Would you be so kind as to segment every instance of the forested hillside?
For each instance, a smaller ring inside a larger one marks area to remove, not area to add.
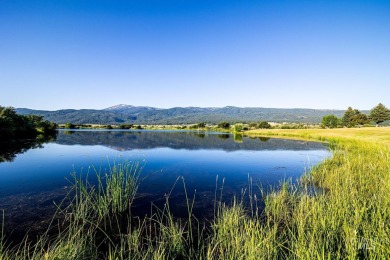
[[[101,110],[85,109],[78,110],[68,109],[54,111],[34,110],[23,108],[15,109],[19,114],[26,115],[32,114],[42,116],[47,120],[58,123],[91,124],[120,124],[124,123],[135,124],[188,124],[202,122],[216,124],[222,121],[226,121],[231,123],[240,122],[256,122],[260,121],[283,122],[310,123],[320,123],[322,118],[326,115],[331,114],[341,117],[345,111],[341,110],[327,110],[305,109],[290,109],[268,108],[243,108],[230,106],[219,108],[180,107],[165,109],[161,109],[149,107],[139,107],[124,105],[120,105]]]

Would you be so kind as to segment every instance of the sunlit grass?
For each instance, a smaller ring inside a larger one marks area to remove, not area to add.
[[[301,259],[320,258],[338,259],[343,258],[357,258],[388,259],[390,255],[390,143],[390,128],[369,128],[368,129],[298,130],[274,130],[263,132],[255,131],[255,134],[311,138],[332,142],[333,152],[332,157],[313,169],[311,173],[311,181],[324,191],[313,196],[309,194],[289,192],[286,196],[286,188],[265,197],[266,207],[264,216],[267,220],[275,218],[274,215],[279,216],[275,223],[285,223],[276,240],[286,235],[285,241],[276,249],[291,258]],[[270,233],[277,224],[267,224]]]
[[[246,134],[256,135],[280,137],[287,138],[285,137],[306,139],[329,140],[337,140],[341,139],[343,140],[360,141],[364,141],[377,144],[384,145],[390,147],[390,127],[368,127],[366,128],[348,128],[326,129],[273,129],[255,130],[247,131]]]

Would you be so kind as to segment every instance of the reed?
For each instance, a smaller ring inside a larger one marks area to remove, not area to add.
[[[5,248],[4,241],[4,218],[5,214],[3,209],[2,211],[2,217],[1,226],[0,243],[0,259],[4,258],[2,257],[6,258],[7,256],[6,257],[7,249]]]

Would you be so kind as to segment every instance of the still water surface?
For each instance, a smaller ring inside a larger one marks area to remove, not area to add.
[[[213,204],[217,175],[218,177],[218,191],[221,187],[223,179],[223,197],[228,200],[235,195],[240,195],[244,189],[248,188],[248,175],[252,180],[255,193],[260,193],[256,186],[269,187],[278,185],[280,181],[288,179],[295,181],[306,171],[331,155],[323,143],[267,138],[251,138],[219,133],[186,132],[174,131],[68,131],[60,130],[56,140],[42,145],[41,148],[31,149],[18,155],[10,162],[0,162],[0,209],[5,209],[6,215],[16,225],[43,218],[43,212],[48,212],[54,201],[58,201],[65,195],[70,183],[70,172],[86,174],[92,165],[103,173],[115,162],[119,163],[124,161],[139,162],[142,167],[142,180],[138,192],[139,198],[133,206],[142,214],[146,214],[150,209],[151,202],[158,204],[164,203],[164,194],[171,192],[172,209],[179,213],[183,210],[185,201],[182,178],[174,187],[177,177],[183,177],[190,196],[196,195],[195,213],[200,214],[208,211]]]

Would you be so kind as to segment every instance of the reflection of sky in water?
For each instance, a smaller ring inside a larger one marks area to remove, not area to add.
[[[144,179],[140,187],[140,192],[162,194],[170,189],[178,176],[184,176],[186,184],[188,190],[207,191],[214,191],[216,176],[221,180],[225,177],[225,187],[237,192],[248,186],[248,175],[252,177],[253,183],[265,186],[278,184],[280,180],[291,178],[295,180],[311,167],[330,155],[327,148],[316,144],[312,148],[308,143],[300,141],[270,141],[266,142],[256,139],[243,138],[243,143],[239,144],[234,142],[232,136],[228,139],[223,139],[211,134],[201,138],[194,136],[170,133],[168,143],[164,145],[167,133],[138,133],[130,138],[126,135],[99,132],[98,137],[95,133],[83,132],[73,136],[60,133],[57,143],[48,143],[41,149],[33,149],[17,156],[12,163],[0,163],[0,196],[23,193],[53,190],[70,184],[67,180],[74,169],[78,173],[86,173],[91,165],[104,170],[108,168],[108,160],[111,164],[115,159],[118,163],[123,160],[145,162],[145,166],[142,175]],[[256,144],[260,147],[266,145],[266,148],[256,150]],[[271,150],[272,144],[281,146]],[[288,146],[288,150],[283,150],[283,145]],[[126,147],[133,147],[131,151]]]

